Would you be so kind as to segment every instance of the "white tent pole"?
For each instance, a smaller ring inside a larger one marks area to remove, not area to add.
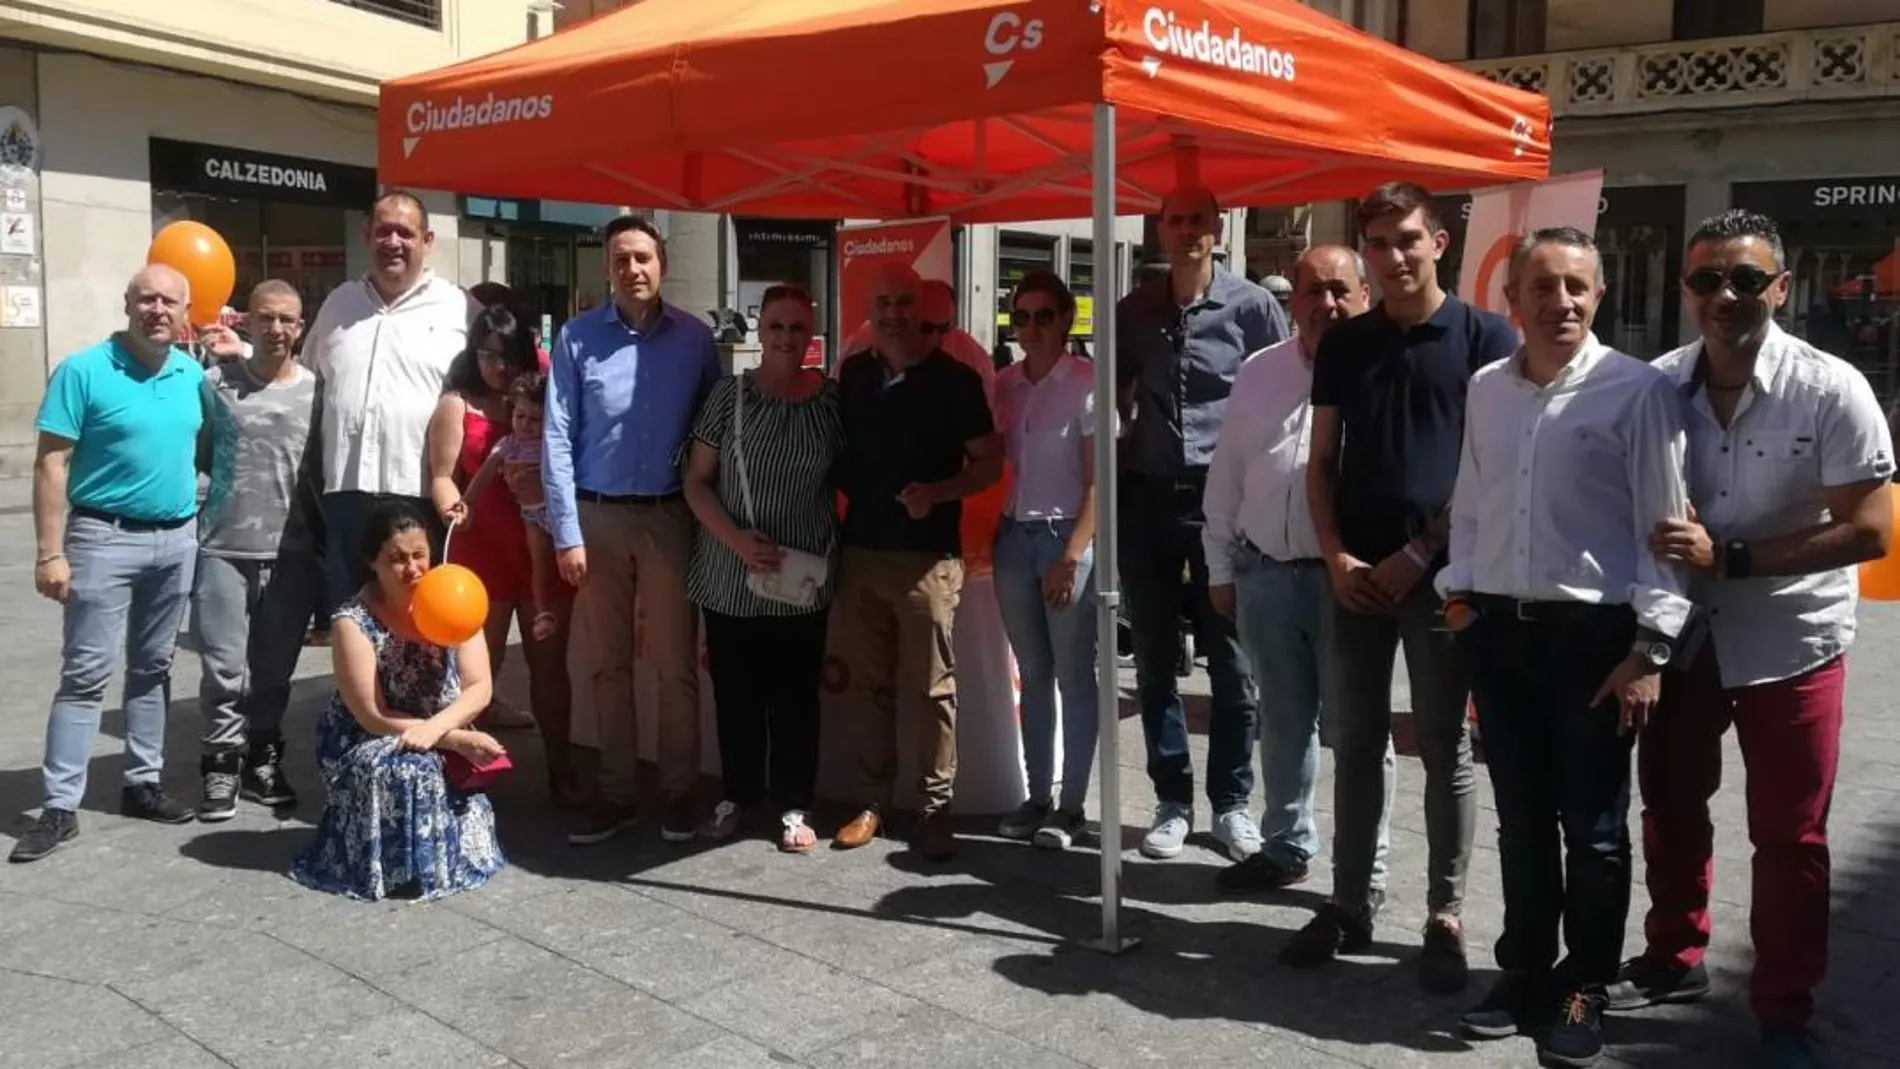
[[[1094,536],[1094,580],[1097,596],[1098,749],[1100,798],[1101,938],[1089,945],[1112,955],[1135,945],[1120,930],[1121,800],[1119,777],[1119,694],[1117,668],[1117,611],[1119,604],[1117,544],[1117,383],[1115,371],[1115,307],[1121,292],[1116,270],[1115,225],[1117,202],[1115,106],[1104,102],[1093,105],[1093,253],[1096,265],[1093,298],[1093,372],[1095,404],[1094,464],[1097,524]]]

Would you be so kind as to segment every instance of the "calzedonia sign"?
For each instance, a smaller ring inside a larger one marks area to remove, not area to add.
[[[271,201],[283,201],[366,209],[378,192],[374,169],[329,161],[280,155],[224,146],[152,138],[151,143],[151,182],[155,189]]]

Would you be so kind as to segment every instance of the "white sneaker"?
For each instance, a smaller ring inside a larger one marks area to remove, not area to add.
[[[1214,837],[1233,861],[1242,862],[1262,851],[1263,843],[1257,823],[1249,814],[1245,807],[1237,807],[1217,815],[1213,830]]]
[[[1151,827],[1140,842],[1139,850],[1142,855],[1154,859],[1171,859],[1179,856],[1192,829],[1193,811],[1189,806],[1163,802],[1157,806]]]

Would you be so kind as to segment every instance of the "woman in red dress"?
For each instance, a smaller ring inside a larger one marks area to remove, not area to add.
[[[486,629],[493,674],[498,681],[511,625],[518,617],[529,674],[530,705],[547,753],[551,789],[559,804],[579,802],[569,739],[570,685],[566,665],[567,599],[561,599],[554,610],[559,618],[551,635],[534,638],[530,553],[520,508],[504,480],[493,480],[463,507],[463,491],[495,445],[511,429],[508,390],[517,377],[539,367],[531,330],[503,303],[487,306],[469,327],[467,348],[454,362],[428,434],[432,500],[445,522],[455,522],[447,560],[470,568],[485,583],[491,607]]]

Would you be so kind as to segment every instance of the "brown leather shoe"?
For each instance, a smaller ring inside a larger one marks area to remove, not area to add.
[[[910,840],[910,849],[925,859],[931,861],[945,861],[954,856],[958,845],[953,832],[950,814],[946,811],[936,811],[923,815]]]
[[[865,809],[837,830],[833,840],[833,849],[847,850],[861,847],[871,842],[878,834],[881,824],[879,815],[875,809]]]

